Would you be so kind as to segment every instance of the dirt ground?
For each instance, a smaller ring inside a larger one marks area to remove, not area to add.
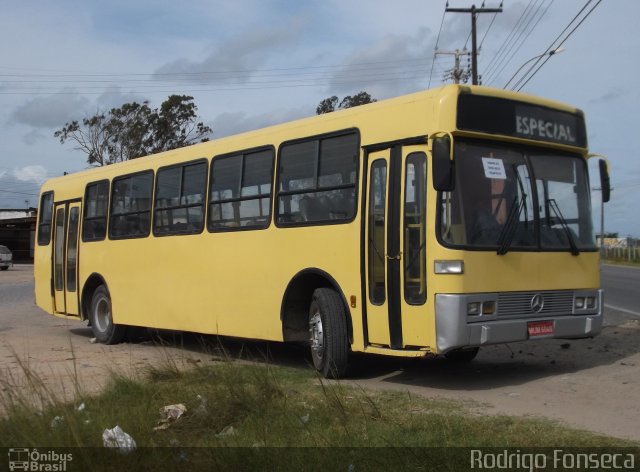
[[[605,313],[615,324],[608,323],[599,337],[583,340],[544,340],[483,348],[475,361],[466,365],[454,365],[440,358],[410,360],[354,355],[349,381],[368,388],[401,390],[428,397],[448,398],[478,402],[485,413],[548,417],[573,426],[618,437],[640,440],[640,320],[621,317],[619,313]],[[174,364],[182,368],[221,361],[218,348],[222,342],[232,358],[245,357],[248,352],[260,359],[268,357],[273,363],[307,369],[309,361],[304,348],[276,343],[250,342],[177,333],[164,333],[161,345],[147,337],[114,346],[91,343],[91,330],[83,323],[47,315],[34,305],[32,266],[18,266],[0,274],[0,388],[27,389],[25,370],[36,373],[51,392],[72,399],[78,386],[83,393],[99,392],[112,372],[139,376],[151,365]]]

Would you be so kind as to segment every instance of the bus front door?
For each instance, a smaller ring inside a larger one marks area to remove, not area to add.
[[[74,316],[79,316],[79,308],[77,288],[78,234],[79,236],[80,202],[74,202],[56,205],[54,209],[54,225],[55,229],[54,238],[53,265],[53,281],[55,309],[56,313]]]
[[[426,171],[427,161],[425,146],[397,146],[388,149],[369,153],[367,161],[367,186],[364,241],[366,309],[365,331],[367,344],[386,346],[396,349],[411,348],[425,345],[427,328],[426,297]]]

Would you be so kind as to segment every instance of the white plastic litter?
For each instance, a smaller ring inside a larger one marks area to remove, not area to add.
[[[233,436],[237,434],[236,429],[232,426],[230,425],[225,427],[215,436],[218,437]]]
[[[56,428],[60,426],[64,421],[64,416],[55,416],[52,420],[50,424],[51,428],[55,429]]]
[[[187,410],[186,406],[183,404],[172,404],[174,405],[169,405],[162,408],[160,412],[164,417],[170,420],[176,420],[180,418]]]
[[[154,431],[165,430],[169,428],[171,424],[179,420],[182,416],[187,410],[187,407],[183,404],[175,404],[166,406],[160,409],[161,420],[159,421],[157,426],[153,428]]]
[[[104,430],[102,435],[104,447],[114,448],[118,448],[119,452],[124,454],[129,453],[135,450],[137,446],[135,440],[128,434],[122,430],[118,425],[113,428]]]
[[[83,402],[74,409],[79,412],[84,411],[85,407],[85,403]]]
[[[199,402],[199,405],[196,407],[195,412],[198,415],[205,415],[207,412],[207,399],[204,397],[198,394],[196,398]]]

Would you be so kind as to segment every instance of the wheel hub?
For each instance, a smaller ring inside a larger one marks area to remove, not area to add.
[[[324,349],[323,342],[324,344],[323,329],[322,322],[320,313],[316,313],[310,317],[309,326],[311,349],[313,354],[319,358],[322,358]]]
[[[102,332],[106,331],[109,321],[110,313],[109,302],[103,298],[95,305],[94,320],[99,331]]]

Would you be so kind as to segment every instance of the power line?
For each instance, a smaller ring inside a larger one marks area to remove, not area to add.
[[[495,75],[495,79],[498,79],[500,75],[513,59],[515,55],[519,52],[522,47],[541,21],[545,16],[550,8],[554,0],[549,0],[546,7],[537,18],[537,19],[531,28],[527,32],[526,30],[527,26],[535,19],[537,14],[541,9],[544,2],[540,4],[538,8],[525,27],[520,36],[526,32],[526,35],[522,39],[519,44],[511,54],[508,59],[500,69]],[[506,88],[506,86],[502,88]]]
[[[71,77],[101,77],[154,76],[190,76],[208,74],[227,74],[250,73],[273,72],[303,70],[314,69],[336,69],[353,66],[366,66],[375,65],[396,64],[406,62],[416,62],[416,59],[396,59],[398,60],[380,61],[375,61],[347,64],[320,65],[318,66],[301,66],[282,68],[250,69],[243,69],[216,71],[182,72],[132,72],[110,73],[90,73],[58,74],[0,74],[0,77],[52,77],[56,78]]]
[[[448,0],[447,1],[442,16],[440,28],[437,37],[434,49],[434,55],[430,74],[429,79],[428,88],[430,88],[432,79],[434,63],[435,63],[436,55],[438,48],[439,41],[443,26],[446,13],[449,6],[449,4]]]
[[[492,80],[498,76],[510,62],[529,36],[544,14],[540,16],[540,18],[529,31],[529,27],[538,14],[545,0],[534,0],[535,3],[530,4],[531,8],[522,18],[522,22],[519,26],[517,31],[514,31],[514,35],[504,51],[499,61],[495,64],[491,73],[487,73],[487,81]]]
[[[0,189],[0,192],[7,193],[22,195],[35,196],[39,195],[38,194],[22,192],[6,190]]]
[[[518,86],[523,79],[537,66],[544,56],[546,54],[551,50],[552,50],[555,43],[567,30],[585,10],[588,6],[593,0],[587,0],[586,4],[582,7],[570,22],[565,27],[562,32],[558,35],[547,49],[543,54],[525,73],[518,82],[514,85],[513,89]]]
[[[597,0],[597,2],[586,14],[580,21],[562,40],[555,48],[556,49],[562,46],[577,29],[590,15],[599,5],[603,0]],[[551,44],[547,49],[545,54],[552,50],[554,44],[570,26],[582,12],[593,0],[588,0],[586,4],[557,38]],[[548,61],[552,57],[549,55],[538,67],[535,71],[533,71],[517,90],[520,91],[537,73]],[[514,90],[527,74],[528,72],[513,86],[512,90]],[[530,70],[540,61],[536,61]]]
[[[485,76],[490,75],[495,67],[496,61],[500,60],[502,57],[504,49],[507,46],[518,29],[523,19],[528,12],[534,0],[529,0],[528,4],[523,12],[516,22],[516,23],[499,48],[497,52],[491,60],[487,65],[485,71]]]
[[[199,73],[190,74],[186,76],[175,75],[172,80],[142,79],[123,74],[124,80],[102,79],[85,79],[77,81],[47,76],[41,80],[27,80],[4,83],[5,87],[0,95],[41,95],[45,94],[68,95],[88,95],[97,94],[92,90],[100,90],[99,94],[105,93],[103,87],[113,84],[123,88],[132,87],[126,92],[135,93],[139,90],[163,92],[175,92],[175,88],[203,86],[213,88],[205,90],[195,89],[195,91],[211,91],[321,86],[330,82],[337,85],[344,85],[362,82],[406,81],[424,78],[426,70],[435,68],[435,63],[428,64],[425,60],[405,59],[393,61],[383,61],[340,66],[343,71],[332,71],[323,66],[313,67],[314,71],[287,73],[265,74],[261,76],[245,77],[229,75],[223,77],[218,74],[231,74],[231,71],[219,71],[210,76]],[[59,83],[72,85],[63,89],[54,86]],[[287,70],[299,70],[302,68],[290,68]],[[86,74],[95,77],[101,77],[94,74]],[[398,64],[406,64],[401,69]]]
[[[498,12],[496,12],[493,17],[489,26],[485,32],[485,33],[480,43],[479,50],[481,50],[485,40],[488,34],[492,27],[497,16]],[[501,1],[499,7],[501,10],[503,7],[503,1]],[[483,4],[484,6],[484,1]]]

